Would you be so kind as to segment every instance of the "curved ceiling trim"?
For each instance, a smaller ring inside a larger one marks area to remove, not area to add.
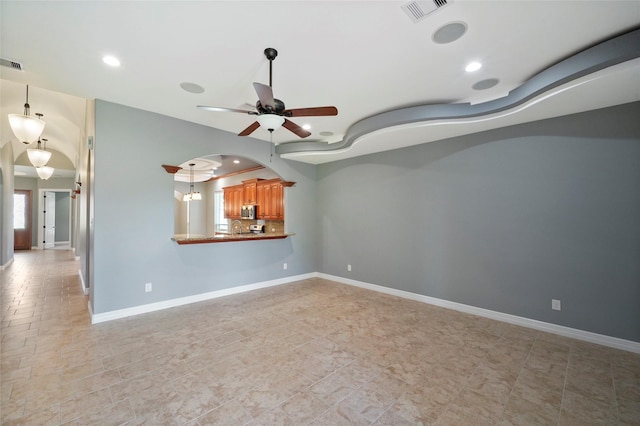
[[[281,155],[294,154],[329,154],[343,152],[351,148],[356,141],[365,135],[388,128],[412,124],[419,126],[424,123],[433,121],[444,122],[450,121],[458,123],[460,119],[490,116],[513,109],[573,81],[605,69],[640,57],[640,28],[618,36],[586,49],[540,72],[502,98],[478,104],[461,103],[457,104],[429,104],[396,109],[371,116],[353,124],[348,130],[342,141],[331,144],[319,141],[284,143],[276,146],[276,152]]]

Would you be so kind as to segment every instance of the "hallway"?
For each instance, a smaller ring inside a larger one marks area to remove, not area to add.
[[[583,425],[588,424],[637,425],[640,418],[640,355],[599,346],[323,280],[313,279],[90,326],[86,297],[81,293],[77,263],[69,250],[16,252],[14,263],[2,272],[2,386],[1,413],[2,425],[244,425],[343,425],[352,424],[403,425],[427,424],[448,425]]]

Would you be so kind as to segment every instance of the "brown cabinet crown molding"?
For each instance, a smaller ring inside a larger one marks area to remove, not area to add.
[[[182,168],[178,166],[167,165],[163,164],[162,166],[165,170],[166,172],[170,174],[174,174],[181,170]]]

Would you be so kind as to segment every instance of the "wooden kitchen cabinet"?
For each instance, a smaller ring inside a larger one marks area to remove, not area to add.
[[[261,179],[250,179],[252,180],[243,181],[243,204],[248,205],[257,205],[257,184]]]
[[[284,200],[283,181],[279,180],[258,181],[257,188],[257,203],[258,207],[257,212],[258,214],[257,219],[284,220]]]
[[[270,185],[271,189],[271,208],[270,215],[269,219],[278,220],[284,220],[284,194],[283,187],[281,182],[275,182]]]
[[[224,194],[224,209],[225,217],[229,219],[241,219],[241,208],[243,203],[244,191],[244,185],[237,185],[234,186],[223,188]]]
[[[224,188],[225,217],[229,219],[241,219],[241,208],[243,204],[257,205],[257,214],[256,219],[277,220],[284,220],[284,187],[292,186],[295,182],[288,182],[277,179],[266,180],[258,179],[243,181],[243,184]]]
[[[265,190],[267,185],[263,184],[257,184],[256,189],[256,196],[257,214],[256,219],[264,219],[264,214],[262,211],[266,203],[266,199]]]

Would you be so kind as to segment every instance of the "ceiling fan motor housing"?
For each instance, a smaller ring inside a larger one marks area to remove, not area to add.
[[[280,100],[274,98],[275,109],[268,106],[264,108],[259,100],[256,103],[256,110],[261,114],[276,114],[281,115],[285,110],[285,103]]]

